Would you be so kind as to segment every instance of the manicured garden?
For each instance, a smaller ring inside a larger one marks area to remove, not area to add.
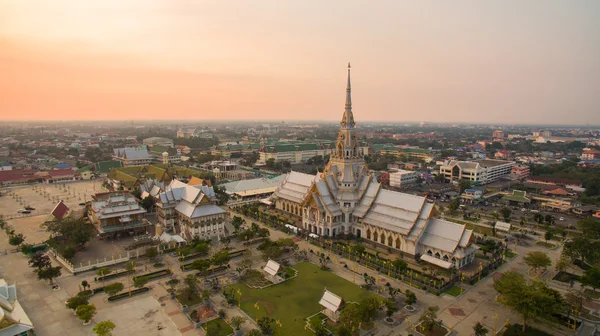
[[[565,283],[569,283],[572,281],[580,281],[580,276],[569,273],[568,272],[560,271],[553,277],[553,281],[554,280]]]
[[[457,286],[452,286],[450,287],[444,291],[444,293],[452,296],[456,297],[462,294],[461,288]]]
[[[202,327],[204,330],[213,332],[212,335],[225,336],[229,335],[233,333],[233,329],[227,322],[220,318],[218,318],[203,324]]]
[[[318,312],[323,308],[318,303],[323,293],[325,288],[342,297],[347,302],[356,302],[373,294],[346,280],[330,272],[321,270],[318,266],[305,262],[294,265],[294,269],[298,270],[298,276],[286,282],[263,289],[252,289],[243,284],[234,284],[232,288],[241,290],[241,308],[253,319],[268,316],[280,321],[281,327],[275,325],[275,335],[315,335],[312,331],[304,329],[307,317]]]
[[[518,255],[512,251],[513,250],[507,249],[505,252],[505,257],[509,259],[515,258],[514,257]]]

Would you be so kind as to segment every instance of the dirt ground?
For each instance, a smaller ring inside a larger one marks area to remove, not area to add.
[[[0,215],[3,215],[5,219],[19,218],[32,216],[45,215],[49,213],[61,199],[72,209],[82,208],[79,204],[90,200],[92,195],[96,193],[104,192],[101,180],[88,180],[61,184],[42,184],[15,186],[2,190],[2,197],[0,197]],[[17,211],[27,206],[35,208],[31,214],[26,215],[18,214]]]

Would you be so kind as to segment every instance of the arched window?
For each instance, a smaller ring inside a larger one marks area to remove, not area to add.
[[[395,242],[395,247],[396,249],[400,249],[401,243],[400,239],[398,237]]]
[[[370,240],[371,240],[371,230],[369,229],[367,229],[366,234],[367,239]]]
[[[385,244],[385,238],[383,233],[381,233],[380,236],[380,242],[381,244]]]
[[[452,264],[455,265],[456,263],[456,258],[453,257],[451,260]]]
[[[441,255],[439,254],[441,253],[437,253],[436,252],[435,257],[439,259]]]
[[[388,236],[388,246],[390,246],[391,248],[393,240],[391,236],[392,235]]]
[[[449,259],[450,258],[446,255],[444,255],[443,258],[444,261],[448,261]]]
[[[432,256],[433,254],[431,250],[428,250],[427,253],[427,255]]]

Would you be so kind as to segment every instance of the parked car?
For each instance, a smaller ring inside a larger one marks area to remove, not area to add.
[[[16,212],[22,214],[27,214],[31,213],[31,211],[24,209],[20,209]]]
[[[560,217],[559,219],[560,221],[564,221],[566,219],[564,217]]]
[[[28,206],[24,208],[26,209],[24,210],[28,210],[31,211],[35,210],[35,208]]]

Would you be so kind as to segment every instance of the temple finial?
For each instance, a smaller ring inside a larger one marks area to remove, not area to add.
[[[351,65],[349,61],[348,63],[348,69],[352,68],[351,67]]]

